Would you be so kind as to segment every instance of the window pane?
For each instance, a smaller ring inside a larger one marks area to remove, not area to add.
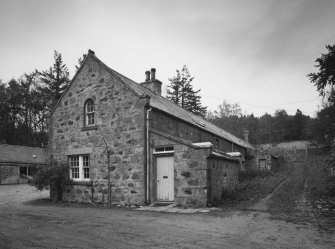
[[[88,156],[83,156],[83,167],[89,167],[90,165],[90,157]]]
[[[95,111],[94,104],[95,103],[91,100],[90,100],[86,102],[86,113],[91,113]]]
[[[87,114],[87,124],[90,125],[94,125],[94,113],[91,113]]]
[[[94,118],[95,108],[93,100],[90,99],[85,102],[85,108],[84,106],[85,112],[85,125],[88,126],[94,125]]]
[[[79,156],[70,156],[69,159],[69,163],[71,174],[71,178],[76,179],[80,178],[79,177]]]
[[[89,179],[90,178],[89,173],[89,168],[85,168],[83,169],[84,171],[84,179]]]
[[[71,177],[74,179],[79,179],[79,167],[77,168],[72,168],[71,170],[71,174],[72,172]]]
[[[87,154],[86,156],[83,156],[83,165],[84,179],[88,179],[90,178],[89,174],[90,170],[89,168],[90,164],[90,158]]]

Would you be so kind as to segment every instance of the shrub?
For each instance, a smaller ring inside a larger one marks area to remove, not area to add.
[[[33,174],[31,178],[28,179],[28,184],[32,186],[36,187],[36,189],[40,190],[40,191],[48,187],[49,187],[50,181],[50,167],[46,166],[38,166],[36,169],[35,173]]]
[[[40,166],[36,168],[36,170],[32,176],[28,181],[28,183],[32,186],[36,187],[36,189],[41,190],[50,187],[50,184],[54,184],[59,185],[63,184],[66,179],[67,171],[68,173],[68,168],[67,164],[61,164],[56,162],[52,162],[49,166]]]

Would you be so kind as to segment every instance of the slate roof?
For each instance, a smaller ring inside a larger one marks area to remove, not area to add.
[[[42,164],[46,164],[47,162],[48,154],[46,149],[37,147],[32,147],[13,145],[4,144],[0,144],[0,163],[3,162],[25,163]]]
[[[171,115],[187,122],[209,132],[218,136],[234,143],[242,147],[254,149],[252,145],[244,140],[239,138],[220,128],[198,116],[195,115],[178,106],[164,97],[156,95],[148,89],[136,82],[117,72],[106,65],[95,56],[93,51],[89,50],[88,55],[85,59],[80,68],[72,80],[67,89],[69,89],[72,83],[78,74],[85,63],[88,57],[90,56],[100,63],[103,67],[122,82],[131,90],[140,96],[150,95],[150,106]],[[62,98],[61,97],[51,113],[52,114],[60,102]],[[66,93],[67,90],[65,90],[62,96]]]
[[[115,75],[119,78],[139,95],[150,95],[150,106],[183,120],[211,133],[215,134],[242,147],[247,148],[254,148],[251,144],[242,139],[239,138],[220,128],[198,116],[195,115],[178,106],[164,97],[156,95],[146,88],[141,85],[117,72],[110,68],[94,56],[105,68],[115,76]]]

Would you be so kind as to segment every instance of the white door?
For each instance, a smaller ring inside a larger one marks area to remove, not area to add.
[[[173,156],[168,156],[170,157],[156,157],[157,173],[157,200],[162,201],[174,201],[174,177]]]

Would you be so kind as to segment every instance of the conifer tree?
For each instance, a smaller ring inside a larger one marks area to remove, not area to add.
[[[169,78],[170,83],[168,86],[167,94],[167,98],[179,106],[197,115],[201,116],[205,116],[207,108],[202,106],[201,101],[201,96],[199,96],[200,89],[196,91],[193,88],[192,82],[194,78],[191,75],[186,65],[184,65],[181,71],[176,69],[177,75],[172,78]]]
[[[41,73],[40,74],[40,78],[43,83],[44,82],[46,95],[50,98],[50,104],[49,102],[48,107],[50,110],[53,106],[61,96],[63,92],[66,88],[68,85],[70,81],[69,76],[69,72],[66,66],[63,61],[61,54],[56,51],[54,51],[54,62],[53,66],[46,70]]]

